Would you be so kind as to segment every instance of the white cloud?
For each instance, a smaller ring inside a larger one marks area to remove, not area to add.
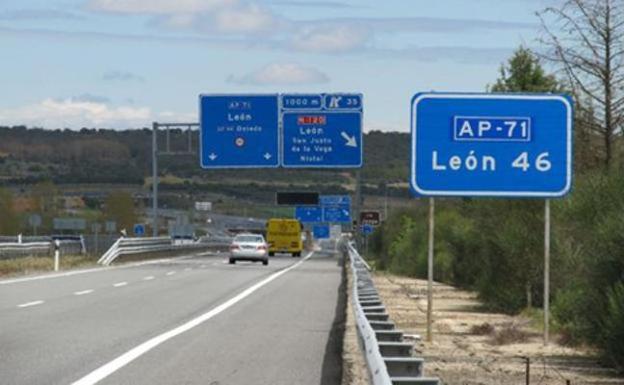
[[[293,85],[314,84],[329,83],[329,77],[325,74],[316,69],[294,63],[272,63],[258,70],[241,77],[229,76],[228,81],[234,83],[248,85]]]
[[[308,52],[323,53],[333,53],[357,50],[355,49],[365,48],[372,36],[372,31],[363,25],[351,24],[344,25],[322,25],[306,28],[300,33],[294,37],[291,44],[296,49]]]
[[[216,12],[215,18],[216,28],[219,32],[230,33],[246,33],[262,31],[266,31],[273,27],[276,20],[273,14],[267,9],[255,4],[248,4],[240,7],[225,8]]]
[[[87,5],[90,10],[119,13],[138,14],[144,13],[155,14],[190,13],[212,11],[221,7],[230,6],[238,3],[238,0],[90,0]]]
[[[71,128],[76,129],[84,127],[111,127],[118,128],[147,127],[151,121],[151,111],[148,107],[111,106],[102,102],[90,101],[85,98],[69,98],[60,100],[48,98],[38,103],[11,109],[0,109],[0,125],[22,125],[50,128]]]
[[[274,32],[279,31],[284,22],[278,17],[268,8],[255,3],[246,3],[233,4],[208,11],[192,13],[175,13],[155,16],[150,22],[151,26],[162,27],[169,29],[188,30],[209,34],[217,34],[230,35],[234,34],[247,35],[251,35],[259,33]]]

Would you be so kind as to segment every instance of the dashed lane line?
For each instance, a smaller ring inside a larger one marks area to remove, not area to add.
[[[95,291],[92,289],[88,289],[86,290],[78,291],[74,292],[74,295],[79,296],[89,294]]]
[[[127,285],[129,283],[125,282],[119,282],[114,284],[113,283],[113,287],[122,287]]]
[[[44,303],[44,301],[42,300],[36,300],[38,301],[34,301],[21,304],[16,307],[21,308],[25,308],[34,306],[39,305]]]

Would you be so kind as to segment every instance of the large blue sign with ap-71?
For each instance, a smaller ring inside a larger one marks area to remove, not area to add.
[[[281,113],[283,129],[282,152],[282,163],[284,167],[302,168],[361,167],[363,150],[362,135],[362,114],[363,110],[361,94],[286,94],[281,96]]]
[[[278,124],[279,120],[278,109],[278,95],[200,95],[200,154],[201,166],[208,169],[215,168],[234,168],[279,167],[278,145],[279,139]]]
[[[488,196],[511,197],[559,197],[569,193],[572,181],[572,140],[573,108],[571,100],[567,96],[550,94],[485,94],[421,93],[412,98],[412,149],[410,185],[413,193],[420,196]]]

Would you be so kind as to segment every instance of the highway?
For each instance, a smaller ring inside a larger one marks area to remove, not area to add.
[[[281,256],[271,258],[269,266],[240,262],[235,265],[228,265],[223,255],[190,256],[144,264],[132,264],[109,268],[101,268],[75,274],[0,281],[0,383],[5,384],[225,384],[337,384],[340,380],[340,349],[342,338],[335,324],[342,319],[344,300],[341,295],[342,271],[339,259],[332,253],[315,252],[300,258]]]

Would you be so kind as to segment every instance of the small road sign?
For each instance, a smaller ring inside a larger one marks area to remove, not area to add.
[[[334,223],[351,223],[351,198],[347,195],[323,195],[319,197],[319,202],[323,210],[323,222]]]
[[[220,168],[274,168],[279,166],[278,145],[279,140],[278,127],[278,94],[269,95],[200,95],[199,101],[200,107],[200,162],[202,167],[207,169]]]
[[[195,210],[198,211],[211,211],[212,209],[212,202],[207,201],[203,202],[197,201],[199,202],[195,202]]]
[[[360,223],[364,225],[378,226],[381,222],[380,217],[380,212],[376,211],[362,211],[360,214]]]
[[[326,94],[308,95],[286,94],[281,96],[281,114],[283,130],[283,138],[281,143],[282,165],[287,168],[332,168],[361,167],[363,150],[362,135],[362,118],[363,110],[361,94]]]
[[[143,224],[135,224],[133,228],[134,234],[137,236],[143,236],[145,233],[145,229]]]
[[[346,205],[338,205],[336,206],[323,206],[323,222],[334,223],[351,223],[351,217],[350,206]]]
[[[548,94],[472,94],[450,93],[420,93],[412,98],[412,149],[410,186],[415,196],[487,196],[510,197],[561,197],[569,192],[572,181],[572,141],[573,107],[572,102],[567,96]]]
[[[322,222],[323,211],[321,207],[317,206],[299,206],[295,208],[295,218],[299,220],[300,222],[305,223],[317,223]]]
[[[78,231],[86,229],[86,220],[81,218],[53,218],[53,226],[54,230],[73,230]]]
[[[361,230],[362,234],[367,236],[373,233],[374,229],[374,226],[367,224],[365,224],[361,226]]]
[[[116,232],[117,226],[116,221],[106,221],[105,224],[105,231],[110,234]]]
[[[328,239],[330,236],[330,226],[328,225],[314,225],[313,228],[313,235],[315,239]]]
[[[42,222],[42,219],[40,215],[38,214],[31,214],[28,218],[29,225],[34,228],[41,226]]]
[[[323,206],[338,205],[351,205],[351,197],[347,195],[323,195],[319,196],[319,204]]]

